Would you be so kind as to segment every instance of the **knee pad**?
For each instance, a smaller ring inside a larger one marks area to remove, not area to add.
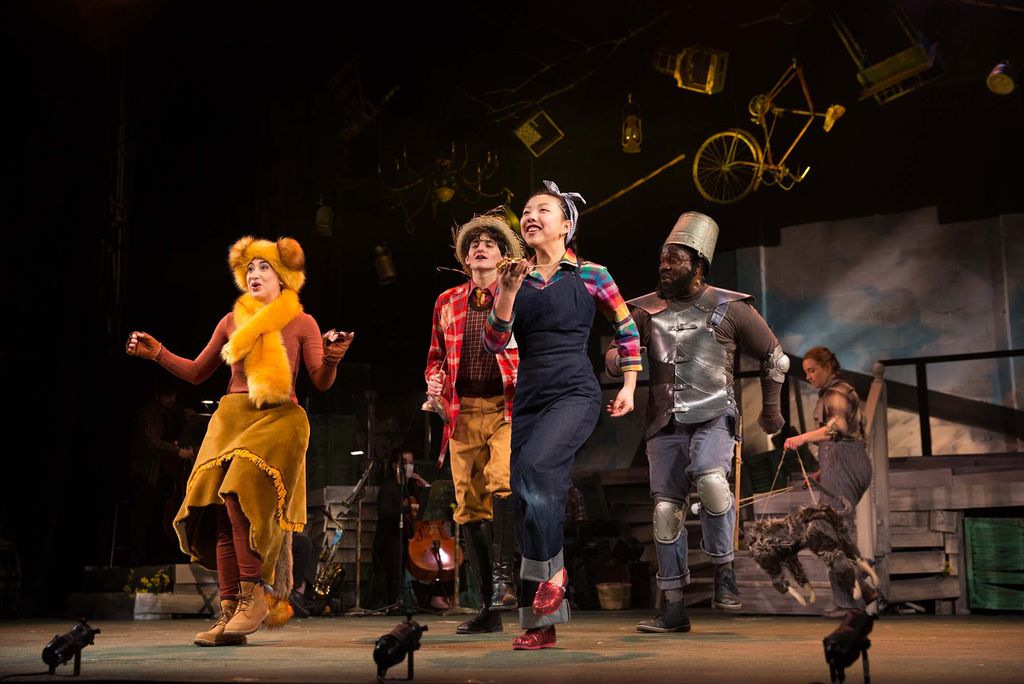
[[[701,473],[696,477],[695,481],[703,510],[708,514],[714,516],[719,516],[728,512],[731,506],[731,494],[729,484],[723,468],[717,468],[713,470]]]
[[[656,500],[653,515],[653,531],[656,542],[663,544],[673,544],[679,539],[684,528],[685,506],[677,502],[662,500]]]

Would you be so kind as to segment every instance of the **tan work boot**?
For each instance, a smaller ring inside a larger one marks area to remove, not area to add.
[[[239,637],[228,637],[224,635],[225,627],[234,615],[238,604],[237,600],[227,599],[220,601],[221,612],[217,621],[209,631],[197,633],[193,643],[200,646],[219,646],[242,645],[246,643],[246,637],[243,635]]]
[[[237,609],[227,624],[224,629],[224,636],[230,638],[238,638],[257,631],[270,614],[262,584],[243,581],[240,584]]]

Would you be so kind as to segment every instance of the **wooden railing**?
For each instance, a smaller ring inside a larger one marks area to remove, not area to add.
[[[1024,349],[899,359],[880,360],[873,367],[873,378],[865,406],[865,423],[868,452],[873,464],[873,478],[867,494],[857,507],[858,546],[863,550],[874,549],[875,569],[879,577],[883,594],[888,595],[890,586],[889,557],[892,551],[889,526],[890,514],[889,485],[888,412],[887,386],[884,377],[886,367],[914,365],[917,371],[917,406],[919,414],[922,449],[922,456],[932,456],[927,364],[1013,357],[1024,355]]]
[[[930,410],[927,371],[927,365],[937,363],[946,363],[985,359],[991,359],[1024,356],[1024,349],[1014,349],[986,352],[970,353],[883,360],[878,361],[884,367],[906,366],[914,365],[916,372],[917,406],[919,416],[922,456],[932,456],[932,445],[930,421],[931,414]]]

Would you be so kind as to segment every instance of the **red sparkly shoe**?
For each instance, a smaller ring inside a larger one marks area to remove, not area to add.
[[[546,615],[554,613],[558,611],[564,599],[565,593],[565,586],[567,583],[567,573],[563,568],[563,583],[558,585],[548,581],[542,581],[539,585],[534,597],[532,605],[533,612],[538,615]]]
[[[554,625],[544,628],[532,628],[517,636],[513,641],[513,650],[536,650],[553,647],[557,645],[555,626]]]

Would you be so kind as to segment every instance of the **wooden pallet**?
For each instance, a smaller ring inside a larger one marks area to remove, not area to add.
[[[966,457],[936,457],[901,460],[893,463],[889,474],[890,542],[889,568],[891,579],[888,599],[892,603],[934,601],[935,612],[941,614],[964,614],[969,612],[966,547],[964,543],[964,519],[971,509],[1024,506],[1024,468],[1019,459],[993,459]]]

